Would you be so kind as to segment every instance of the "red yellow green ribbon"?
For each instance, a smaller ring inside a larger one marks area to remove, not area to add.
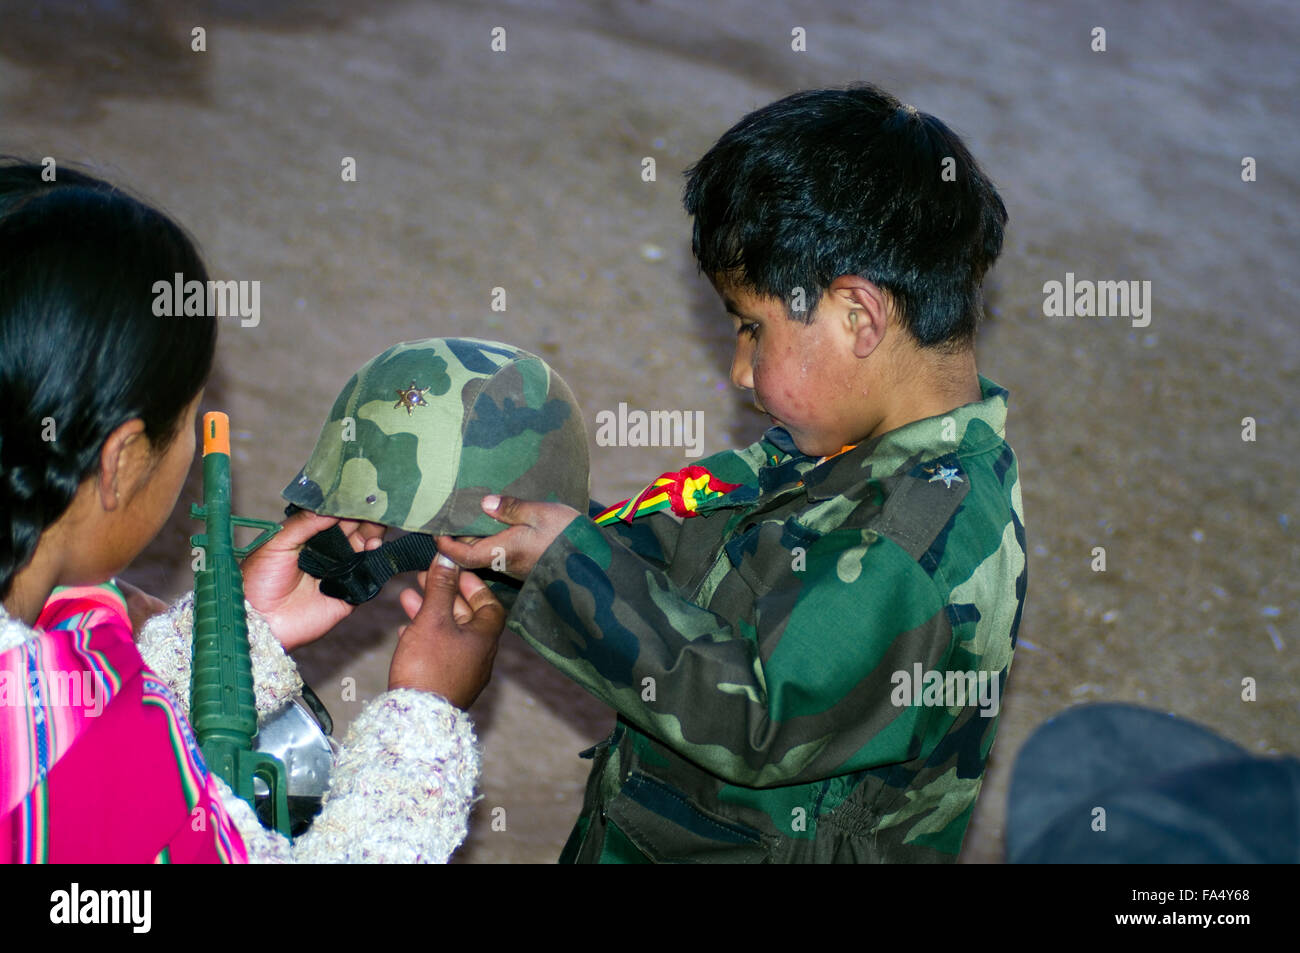
[[[606,509],[593,519],[597,524],[603,525],[619,519],[630,523],[636,517],[670,508],[677,515],[683,517],[696,516],[699,503],[722,496],[742,485],[721,481],[704,467],[692,465],[678,471],[664,473],[636,496]]]

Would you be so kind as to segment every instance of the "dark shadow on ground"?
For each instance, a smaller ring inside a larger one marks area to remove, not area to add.
[[[356,15],[382,15],[405,0],[384,0],[362,4],[339,0],[326,0],[305,4],[291,0],[45,0],[39,3],[0,1],[0,58],[34,73],[31,80],[0,91],[0,105],[4,112],[56,121],[90,121],[100,117],[106,100],[121,98],[189,100],[196,103],[206,103],[205,78],[216,49],[212,44],[214,30],[224,27],[241,27],[266,31],[316,33],[345,27]],[[201,26],[205,32],[203,52],[196,51],[193,30]]]

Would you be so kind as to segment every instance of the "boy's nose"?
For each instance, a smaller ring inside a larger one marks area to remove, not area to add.
[[[743,389],[753,389],[752,363],[749,350],[738,344],[734,354],[730,377],[734,386]]]

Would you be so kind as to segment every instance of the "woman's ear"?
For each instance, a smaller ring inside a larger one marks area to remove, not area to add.
[[[134,493],[139,476],[147,470],[150,447],[144,432],[144,422],[136,417],[122,424],[111,433],[103,446],[97,478],[97,490],[101,507],[106,511],[112,511],[120,504],[122,492],[126,492],[128,499]]]

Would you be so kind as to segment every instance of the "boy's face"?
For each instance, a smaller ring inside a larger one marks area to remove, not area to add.
[[[730,378],[736,386],[754,391],[755,406],[788,431],[801,453],[816,457],[833,454],[864,439],[872,430],[864,365],[854,353],[855,332],[845,310],[831,294],[824,296],[810,325],[791,320],[780,298],[760,296],[722,279],[714,282],[737,333]]]

